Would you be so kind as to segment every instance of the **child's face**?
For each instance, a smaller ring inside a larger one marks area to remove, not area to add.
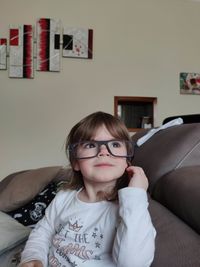
[[[81,171],[85,183],[89,183],[94,185],[98,183],[104,183],[109,184],[114,186],[116,182],[116,180],[122,176],[124,172],[127,167],[127,162],[126,158],[115,157],[110,154],[105,145],[102,145],[100,148],[99,154],[95,157],[87,159],[83,159],[77,160],[75,164],[74,165],[74,169],[77,171]],[[99,127],[94,136],[92,136],[92,140],[99,141],[111,140],[115,139],[109,132],[105,126],[104,125],[100,127]]]

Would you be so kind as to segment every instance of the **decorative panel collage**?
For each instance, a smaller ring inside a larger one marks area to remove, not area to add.
[[[60,65],[61,57],[88,59],[93,59],[93,30],[73,27],[63,27],[61,21],[59,20],[47,18],[39,18],[36,23],[36,32],[34,32],[34,25],[21,25],[15,26],[11,25],[9,31],[9,46],[6,38],[0,38],[0,70],[8,70],[10,78],[34,78],[34,70],[39,71],[60,72]]]

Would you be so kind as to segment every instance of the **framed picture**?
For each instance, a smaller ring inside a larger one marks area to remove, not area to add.
[[[183,94],[195,94],[200,95],[200,73],[180,73],[180,93]]]

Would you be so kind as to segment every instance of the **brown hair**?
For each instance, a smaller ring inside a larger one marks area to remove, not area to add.
[[[70,132],[67,138],[65,148],[68,157],[71,165],[72,169],[76,159],[73,158],[73,154],[69,150],[69,146],[74,143],[80,142],[81,141],[90,140],[100,126],[104,125],[113,137],[120,140],[124,140],[131,141],[129,133],[125,125],[119,118],[115,117],[111,114],[100,111],[93,113],[84,118],[73,127]],[[66,188],[71,189],[76,189],[84,186],[84,184],[81,172],[73,170],[72,173],[72,177],[70,177],[70,182],[66,186]],[[128,180],[127,175],[125,174],[117,180],[116,185],[112,193],[109,192],[109,195],[106,196],[107,199],[112,200],[117,199],[117,191],[121,188],[127,186]]]

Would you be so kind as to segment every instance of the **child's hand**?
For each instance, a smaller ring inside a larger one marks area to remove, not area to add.
[[[34,261],[31,261],[24,263],[18,267],[43,267],[43,263],[42,265],[41,261],[36,260],[32,260]]]
[[[126,170],[130,179],[128,186],[129,187],[135,187],[144,188],[142,189],[147,190],[148,186],[148,180],[142,168],[134,166],[129,166]]]

